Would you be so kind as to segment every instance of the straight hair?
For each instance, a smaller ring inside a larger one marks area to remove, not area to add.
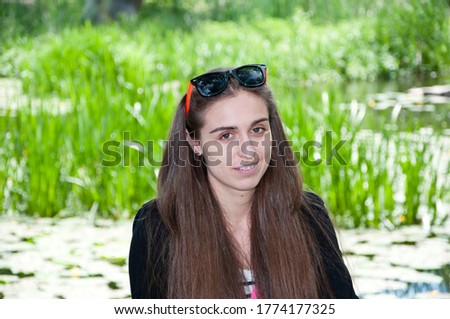
[[[293,151],[287,141],[272,92],[267,85],[255,88],[247,88],[240,85],[234,78],[230,77],[227,89],[219,95],[205,98],[193,90],[189,115],[185,113],[186,94],[181,100],[175,113],[158,178],[157,206],[162,220],[169,232],[168,240],[163,244],[167,266],[167,298],[244,298],[243,276],[237,243],[227,229],[223,211],[208,180],[207,168],[199,156],[194,153],[187,140],[187,134],[198,139],[202,127],[204,115],[209,106],[221,99],[236,95],[245,90],[262,99],[267,107],[272,138],[272,150],[269,166],[255,190],[250,213],[251,267],[259,298],[332,298],[333,294],[328,281],[324,266],[326,262],[342,261],[339,250],[329,236],[327,231],[314,213],[321,203],[304,193],[302,178]],[[325,244],[331,249],[327,255],[330,260],[324,260],[320,245]]]

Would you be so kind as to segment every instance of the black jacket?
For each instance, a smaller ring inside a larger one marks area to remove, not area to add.
[[[168,238],[169,232],[162,221],[156,204],[156,200],[151,200],[142,206],[136,215],[133,224],[133,234],[130,248],[129,259],[129,273],[132,299],[142,299],[146,298],[155,299],[166,298],[167,284],[167,268],[165,265],[164,257],[168,252],[160,252],[164,245],[162,245]],[[336,298],[358,298],[355,293],[350,275],[347,268],[340,257],[339,260],[331,264],[325,264],[326,270],[330,285]],[[313,213],[316,217],[311,222],[311,227],[318,229],[317,223],[321,223],[331,238],[334,245],[338,246],[335,231],[322,200],[316,194],[304,192],[304,197],[310,204],[313,209]],[[331,249],[326,243],[322,235],[317,231],[317,238],[321,246],[322,257],[329,261],[328,255]],[[151,234],[151,245],[156,248],[151,250],[150,263],[150,268],[148,265],[148,234]],[[151,225],[149,230],[147,225]],[[146,220],[150,218],[149,222]]]

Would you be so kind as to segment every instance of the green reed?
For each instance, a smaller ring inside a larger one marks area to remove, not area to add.
[[[371,119],[365,115],[370,111],[355,102],[345,109],[339,105],[352,99],[330,84],[348,80],[372,80],[388,75],[428,70],[429,62],[426,68],[398,61],[401,57],[414,55],[419,44],[402,53],[395,47],[389,48],[377,40],[378,17],[318,25],[301,9],[283,19],[268,17],[262,20],[216,21],[205,20],[185,29],[178,27],[162,29],[157,22],[138,20],[93,27],[88,24],[18,40],[0,55],[0,73],[20,78],[30,102],[5,116],[0,116],[0,137],[4,142],[0,150],[0,199],[3,212],[21,212],[46,216],[65,216],[85,211],[114,218],[132,215],[145,200],[155,196],[158,163],[176,104],[185,92],[188,78],[217,65],[236,65],[256,62],[267,63],[269,67],[269,84],[274,90],[289,137],[300,161],[307,187],[323,195],[340,225],[352,227],[389,227],[420,222],[420,206],[426,208],[432,222],[439,223],[444,218],[435,203],[448,194],[448,180],[427,164],[440,155],[423,141],[418,142],[411,139],[418,127],[407,122],[408,134],[400,134],[397,130],[384,128],[388,123],[378,123],[376,132],[366,134],[365,127]],[[335,158],[327,163],[330,147],[346,139],[339,152],[346,163],[339,163]],[[450,63],[442,51],[438,51],[434,60],[433,70],[445,70]],[[449,41],[431,34],[443,47],[448,48]],[[318,143],[307,152],[305,148],[311,140]],[[410,40],[419,43],[425,35],[419,35]],[[435,50],[431,42],[425,48],[429,51]],[[444,27],[440,17],[439,32],[448,27]],[[320,164],[310,164],[317,159],[323,160]],[[404,194],[404,199],[397,200],[398,194]]]

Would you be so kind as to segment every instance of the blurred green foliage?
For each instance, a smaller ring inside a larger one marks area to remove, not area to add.
[[[60,1],[52,5],[39,0],[33,7],[2,2],[1,21],[0,75],[20,79],[27,98],[12,97],[5,114],[0,114],[0,199],[2,213],[21,212],[46,216],[63,216],[86,211],[114,218],[132,215],[144,201],[155,195],[158,167],[147,159],[159,160],[175,106],[185,91],[188,79],[217,65],[237,65],[256,62],[269,64],[269,84],[275,92],[287,130],[295,150],[301,150],[307,141],[319,141],[324,145],[329,131],[335,143],[340,139],[348,141],[342,152],[349,165],[302,165],[306,183],[325,197],[341,226],[387,227],[420,222],[420,208],[425,206],[432,222],[442,222],[445,218],[438,210],[436,202],[448,200],[448,176],[441,176],[432,163],[439,161],[445,145],[439,145],[442,132],[436,129],[432,142],[419,134],[421,122],[409,122],[401,126],[387,118],[371,121],[360,108],[341,108],[340,103],[349,100],[335,84],[351,80],[371,81],[383,78],[401,78],[446,73],[450,66],[449,5],[446,1],[367,1],[345,0],[324,1],[147,1],[138,16],[94,26],[81,20],[83,1]],[[105,146],[108,141],[119,142],[113,149],[122,155],[120,165],[104,166]],[[364,139],[367,126],[379,129]],[[324,148],[316,155],[325,158]],[[146,141],[154,141],[150,148]],[[398,201],[398,193],[405,196]]]

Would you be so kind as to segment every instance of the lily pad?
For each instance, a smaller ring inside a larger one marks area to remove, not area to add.
[[[113,290],[117,290],[121,288],[120,287],[116,282],[112,281],[111,281],[109,282],[108,283],[108,287]]]
[[[22,237],[21,240],[22,242],[26,242],[32,244],[36,244],[36,242],[34,238],[32,237]]]
[[[19,272],[15,274],[20,278],[34,277],[35,275],[35,274],[31,272],[31,273],[22,272]]]
[[[14,273],[12,272],[10,268],[0,268],[0,275],[14,275]]]
[[[121,267],[126,265],[126,258],[122,257],[107,257],[103,256],[101,259],[106,261],[114,265]]]

